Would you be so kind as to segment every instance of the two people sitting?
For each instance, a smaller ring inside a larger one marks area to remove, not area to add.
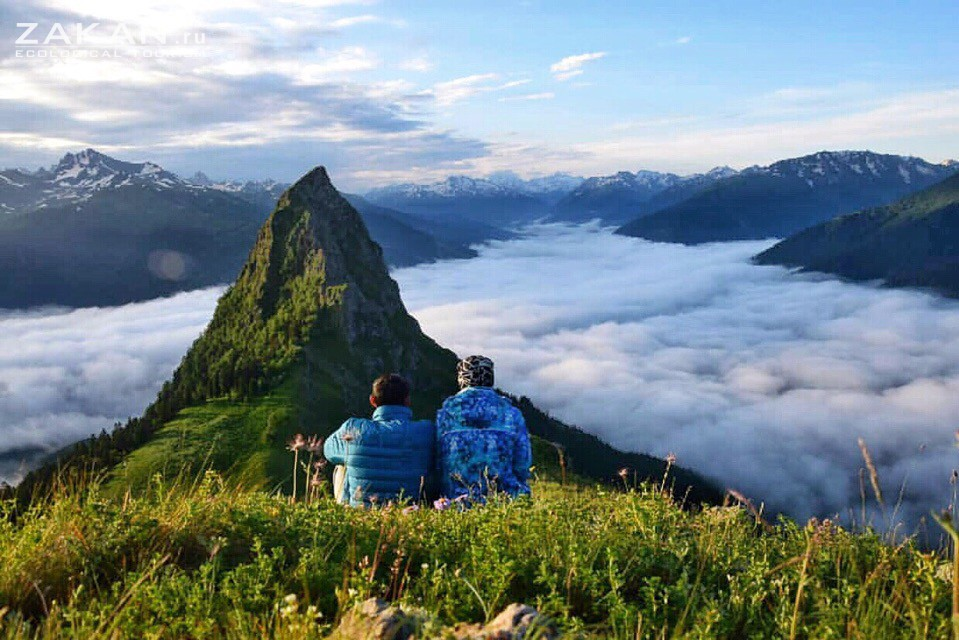
[[[493,361],[483,356],[470,356],[457,364],[459,392],[445,400],[434,421],[413,419],[409,383],[399,374],[387,374],[374,381],[370,401],[374,411],[371,419],[351,418],[326,440],[323,454],[332,464],[345,466],[345,476],[333,484],[337,500],[356,506],[367,506],[437,495],[450,501],[471,503],[482,502],[490,493],[501,492],[512,497],[529,494],[529,471],[532,461],[530,441],[522,413],[494,389]]]

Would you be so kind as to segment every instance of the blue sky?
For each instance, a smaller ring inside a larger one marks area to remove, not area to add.
[[[151,159],[184,174],[200,169],[216,177],[293,179],[315,164],[328,164],[338,184],[354,189],[396,181],[438,179],[449,173],[484,174],[505,168],[532,176],[558,171],[592,175],[643,168],[691,173],[725,163],[739,168],[824,149],[859,148],[923,156],[935,162],[959,155],[959,45],[952,31],[959,22],[959,2],[741,2],[405,1],[321,0],[266,2],[259,0],[175,0],[135,3],[112,0],[87,0],[81,14],[70,0],[34,0],[0,8],[0,166],[47,164],[66,152],[89,145],[130,160]],[[112,33],[118,24],[170,34],[205,33],[203,45],[128,47]],[[99,22],[85,46],[121,52],[112,58],[41,58],[25,54],[76,43],[70,24]],[[17,45],[18,22],[35,23],[36,46]],[[42,43],[55,23],[67,25],[67,37]],[[167,56],[144,58],[144,49]]]

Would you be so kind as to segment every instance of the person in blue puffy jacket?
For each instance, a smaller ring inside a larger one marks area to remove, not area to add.
[[[431,420],[414,421],[410,403],[410,383],[399,374],[385,374],[374,381],[369,400],[374,409],[372,419],[350,418],[336,432],[325,440],[324,455],[331,464],[345,466],[345,478],[336,500],[355,506],[381,505],[407,499],[415,501],[422,498],[434,465],[434,452],[435,429]]]
[[[436,426],[438,479],[441,495],[451,500],[480,502],[492,491],[499,491],[513,497],[530,493],[529,482],[530,468],[532,461],[530,441],[523,415],[509,400],[494,390],[493,361],[483,356],[471,356],[458,363],[457,373],[460,392],[446,400],[438,412]]]

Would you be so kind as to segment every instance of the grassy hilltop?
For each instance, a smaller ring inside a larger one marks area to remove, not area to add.
[[[683,509],[658,485],[642,485],[628,490],[577,483],[561,486],[553,450],[539,442],[533,502],[499,502],[468,512],[423,510],[407,514],[398,508],[367,511],[346,509],[324,496],[307,503],[257,490],[238,489],[210,473],[174,484],[158,481],[140,495],[108,498],[96,487],[61,493],[14,520],[0,519],[0,627],[0,637],[97,638],[324,638],[354,605],[373,595],[389,599],[415,615],[423,637],[440,637],[456,623],[485,621],[512,602],[527,603],[550,617],[567,637],[658,638],[941,638],[949,637],[951,588],[949,567],[938,554],[920,552],[909,544],[890,545],[873,532],[850,533],[824,521],[801,526],[785,520],[773,529],[739,507],[714,507],[695,512]]]

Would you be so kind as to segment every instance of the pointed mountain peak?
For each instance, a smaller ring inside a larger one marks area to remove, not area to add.
[[[294,183],[289,190],[290,193],[308,192],[314,194],[323,193],[339,195],[330,178],[326,167],[321,165],[314,168]]]
[[[289,428],[327,433],[351,413],[362,415],[371,380],[384,371],[398,371],[412,379],[417,390],[414,401],[434,404],[454,387],[455,355],[429,339],[404,308],[397,285],[390,276],[379,245],[372,241],[359,213],[335,189],[325,168],[317,166],[286,191],[265,223],[236,283],[224,294],[205,333],[197,340],[155,406],[158,417],[165,422],[179,409],[225,395],[250,396],[282,388],[296,397],[298,423]]]

